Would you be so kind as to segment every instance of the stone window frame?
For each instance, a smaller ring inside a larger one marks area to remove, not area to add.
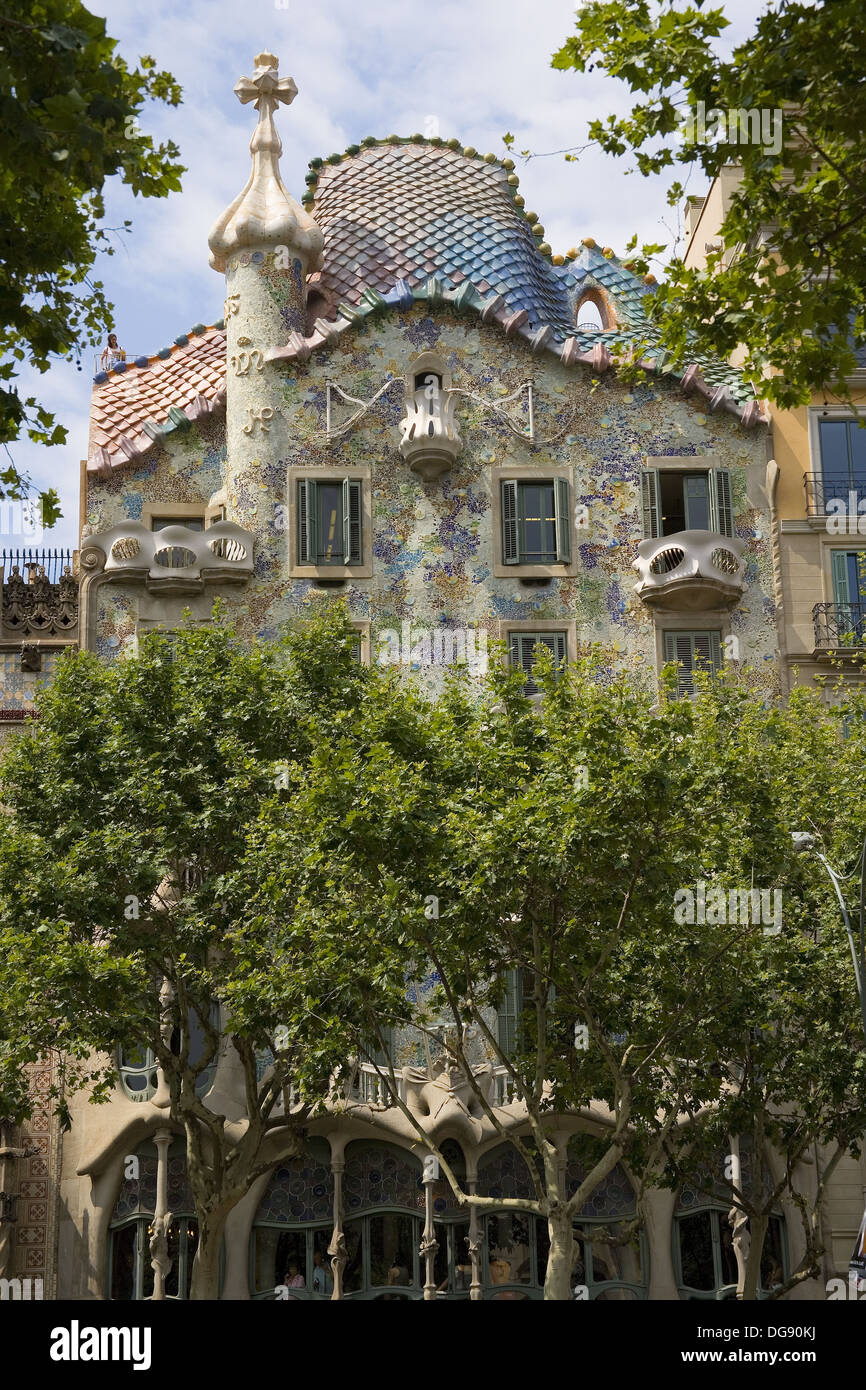
[[[332,580],[373,578],[372,524],[372,468],[368,465],[338,466],[333,467],[317,466],[291,466],[287,474],[287,518],[289,553],[289,577],[301,579],[305,578]],[[361,482],[361,542],[362,562],[358,565],[305,565],[299,563],[297,483],[310,479],[317,481],[355,480]]]
[[[493,573],[494,578],[568,578],[577,576],[579,566],[578,533],[575,518],[576,493],[573,464],[551,465],[536,464],[515,466],[498,465],[491,469]],[[502,481],[533,482],[554,481],[561,478],[569,483],[571,506],[570,547],[572,559],[567,563],[541,564],[505,564],[503,556],[503,533],[501,487]]]
[[[149,530],[153,530],[153,520],[168,517],[176,518],[182,522],[188,519],[203,519],[205,531],[222,518],[225,509],[223,504],[214,506],[204,500],[194,503],[161,503],[144,502],[142,508],[141,523]]]
[[[653,611],[657,688],[661,694],[661,671],[666,663],[665,650],[665,632],[683,632],[718,631],[722,650],[723,670],[726,659],[724,655],[725,639],[733,634],[730,611],[719,609],[702,609],[677,613],[660,610]]]

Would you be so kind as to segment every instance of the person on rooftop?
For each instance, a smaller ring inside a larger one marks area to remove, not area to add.
[[[117,362],[126,360],[126,352],[118,345],[116,333],[109,333],[107,343],[100,358],[103,369],[107,370],[113,367]]]

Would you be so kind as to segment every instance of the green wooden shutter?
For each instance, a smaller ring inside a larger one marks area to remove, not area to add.
[[[697,665],[705,674],[716,674],[721,668],[722,658],[720,633],[712,631],[699,632],[665,632],[665,661],[679,663],[677,694],[688,695],[694,693],[694,672]]]
[[[567,564],[571,563],[571,532],[572,528],[571,505],[571,490],[569,482],[562,478],[556,478],[554,496],[555,510],[556,550],[557,562]]]
[[[505,993],[498,1010],[497,1027],[497,1034],[499,1046],[503,1054],[507,1057],[513,1056],[517,1044],[522,997],[521,971],[514,969],[505,972]]]
[[[538,644],[546,646],[551,650],[556,667],[567,660],[567,632],[511,632],[510,637],[510,660],[512,665],[522,667],[526,678],[525,689],[527,694],[536,694],[539,688],[533,676],[533,668]]]
[[[345,565],[359,565],[362,561],[362,503],[361,480],[343,479],[343,544]]]
[[[661,535],[661,507],[658,472],[654,469],[644,469],[641,476],[643,519],[643,530],[644,538],[653,538]]]
[[[298,547],[299,563],[303,565],[315,565],[317,561],[316,520],[316,484],[314,480],[301,480],[298,484]]]
[[[516,564],[520,562],[518,535],[518,502],[517,495],[518,481],[508,480],[501,483],[502,541],[503,564]]]
[[[851,602],[851,598],[848,571],[848,552],[834,549],[831,553],[832,577],[834,602],[838,605],[846,605]]]
[[[733,517],[730,473],[728,469],[719,468],[710,470],[710,499],[711,517],[714,528],[718,533],[729,537],[733,537]]]

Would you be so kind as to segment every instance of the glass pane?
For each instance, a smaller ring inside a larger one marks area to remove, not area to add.
[[[765,1239],[761,1262],[761,1286],[765,1289],[769,1290],[783,1282],[783,1223],[779,1217],[771,1216]]]
[[[852,422],[849,427],[849,441],[851,456],[852,486],[861,491],[861,495],[866,494],[866,428]]]
[[[686,529],[686,521],[683,477],[682,473],[673,471],[660,471],[658,475],[661,505],[661,534],[665,536],[677,533]]]
[[[136,1222],[114,1231],[111,1237],[112,1261],[112,1273],[110,1299],[117,1301],[133,1301],[135,1292]]]
[[[306,1287],[306,1233],[302,1231],[283,1231],[277,1245],[277,1259],[276,1270],[278,1277],[277,1282],[284,1284],[290,1289]]]
[[[469,1222],[455,1224],[451,1226],[452,1242],[452,1287],[454,1291],[468,1291],[471,1287],[472,1277],[471,1262],[468,1249],[469,1229]]]
[[[532,1216],[522,1212],[504,1212],[487,1217],[487,1247],[489,1275],[491,1284],[529,1283],[531,1274],[530,1261],[530,1240],[533,1235],[531,1228]]]
[[[706,530],[710,528],[709,486],[708,474],[688,475],[684,479],[684,498],[686,518],[686,529],[695,529]]]
[[[152,531],[157,532],[169,526],[182,526],[192,531],[198,532],[204,530],[204,518],[200,516],[193,516],[189,517],[164,517],[152,519]]]
[[[716,1212],[714,1214],[718,1222],[722,1269],[722,1285],[738,1284],[738,1268],[733,1243],[733,1230],[726,1213]]]
[[[434,1232],[438,1245],[434,1258],[433,1278],[437,1291],[447,1291],[449,1282],[449,1269],[453,1258],[449,1250],[449,1243],[451,1232],[449,1227],[440,1223],[434,1223]],[[422,1259],[421,1264],[421,1276],[423,1284],[426,1274]]]
[[[828,482],[847,482],[849,475],[848,444],[848,422],[820,420],[819,431],[822,473],[826,488]]]
[[[254,1291],[261,1292],[274,1289],[281,1281],[276,1272],[277,1247],[281,1231],[275,1228],[257,1227],[254,1230]]]
[[[186,1222],[186,1251],[184,1275],[183,1297],[188,1300],[190,1296],[190,1291],[194,1259],[198,1246],[198,1228],[197,1221],[193,1218],[189,1218]]]
[[[548,1227],[545,1219],[539,1217],[535,1222],[536,1246],[536,1261],[537,1281],[540,1287],[544,1285],[550,1246]]]
[[[331,1234],[331,1229],[321,1229],[314,1232],[313,1266],[311,1284],[313,1291],[324,1296],[330,1297],[333,1291],[333,1281],[328,1246],[330,1242]]]
[[[712,1242],[711,1213],[706,1211],[678,1219],[678,1235],[683,1284],[687,1287],[699,1290],[712,1290],[716,1284]]]
[[[149,1222],[146,1226],[143,1222],[139,1224],[139,1242],[138,1259],[141,1272],[141,1297],[146,1300],[152,1298],[154,1287],[154,1273],[151,1261],[150,1242],[153,1232]]]
[[[361,1290],[363,1279],[362,1248],[362,1221],[346,1221],[344,1227],[344,1232],[348,1253],[348,1257],[343,1276],[343,1285],[345,1293]]]
[[[554,483],[519,483],[519,508],[521,533],[520,558],[522,563],[556,563],[556,546],[554,496]]]
[[[413,1285],[414,1246],[420,1241],[420,1231],[414,1218],[404,1214],[388,1213],[369,1218],[370,1252],[370,1287],[409,1286]]]
[[[316,492],[318,511],[318,557],[320,563],[337,563],[342,564],[344,559],[342,525],[342,483],[323,483],[319,482]]]
[[[148,1048],[132,1045],[134,1046],[121,1048],[121,1065],[126,1068],[144,1068],[151,1064],[153,1060],[152,1054]]]
[[[169,1226],[167,1238],[168,1250],[168,1257],[172,1263],[165,1280],[165,1291],[166,1297],[177,1297],[179,1284],[179,1264],[181,1245],[181,1222],[174,1218]]]

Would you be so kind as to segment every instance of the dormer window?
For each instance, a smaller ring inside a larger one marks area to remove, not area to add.
[[[605,326],[598,305],[591,299],[585,298],[578,307],[576,319],[578,329],[588,331],[604,331]]]

